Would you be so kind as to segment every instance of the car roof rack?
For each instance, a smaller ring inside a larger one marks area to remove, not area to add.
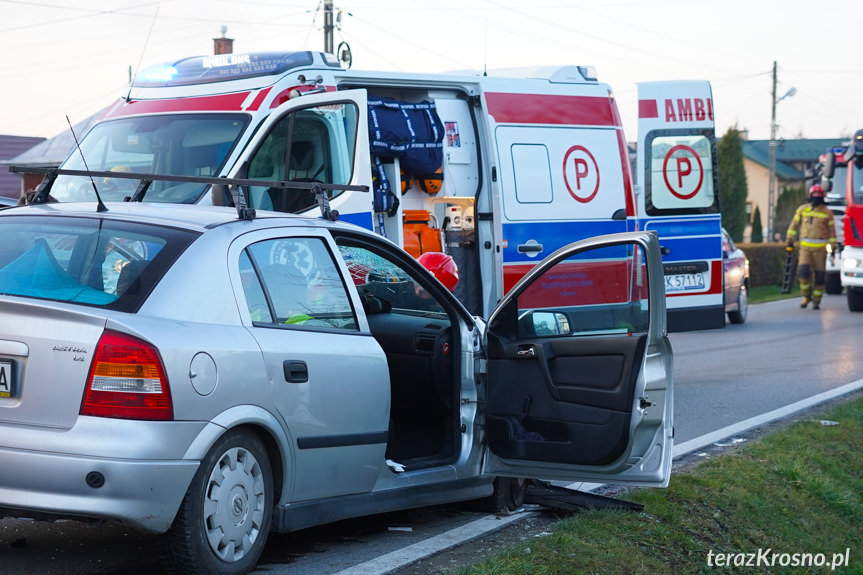
[[[51,188],[58,175],[80,176],[94,178],[109,178],[137,180],[138,184],[133,196],[127,196],[123,201],[142,202],[151,184],[155,181],[163,181],[204,184],[213,186],[213,194],[220,194],[225,205],[236,207],[238,219],[253,220],[256,216],[256,210],[248,206],[248,187],[257,186],[283,190],[310,190],[314,195],[323,219],[336,222],[339,217],[338,211],[331,209],[329,201],[331,191],[352,191],[369,192],[368,185],[344,185],[313,182],[277,181],[220,177],[167,175],[127,172],[73,170],[56,168],[45,168],[10,166],[8,171],[18,173],[39,173],[44,174],[43,180],[26,200],[26,204],[40,204],[49,202]]]

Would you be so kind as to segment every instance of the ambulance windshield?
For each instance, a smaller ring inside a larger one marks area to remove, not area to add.
[[[182,176],[217,176],[250,119],[247,114],[179,114],[118,119],[97,124],[81,142],[81,150],[75,149],[63,165],[64,169],[100,172],[126,172]],[[144,197],[144,202],[195,203],[208,187],[198,183],[154,181]],[[51,196],[59,202],[94,201],[95,197],[89,178],[77,176],[59,176],[52,187]],[[103,201],[122,201],[135,193],[138,180],[95,177],[95,182]],[[81,155],[86,159],[86,167]]]

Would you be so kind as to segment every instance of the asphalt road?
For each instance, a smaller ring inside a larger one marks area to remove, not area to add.
[[[835,295],[823,298],[821,310],[800,309],[797,298],[750,306],[747,322],[741,325],[728,324],[724,329],[670,334],[674,355],[675,399],[675,442],[680,443],[734,423],[863,378],[863,314],[848,312],[845,296]]]
[[[671,334],[675,357],[675,416],[676,444],[863,378],[863,314],[848,312],[844,296],[826,296],[820,311],[800,310],[795,299],[751,306],[746,325],[728,325],[722,330]],[[484,520],[484,514],[471,512],[462,506],[447,506],[354,520],[286,535],[271,535],[258,573],[285,575],[328,574],[360,575],[375,572],[373,567],[363,567],[386,555],[398,555],[411,545],[420,546],[470,524]],[[0,519],[0,574],[9,575],[152,575],[158,572],[158,539],[111,524],[86,525],[75,522],[43,523],[22,520]]]

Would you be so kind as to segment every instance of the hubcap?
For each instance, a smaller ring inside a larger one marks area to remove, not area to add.
[[[259,463],[252,453],[241,447],[234,447],[224,453],[213,468],[208,479],[205,496],[203,518],[209,544],[216,555],[228,563],[240,560],[250,551],[256,539],[260,536],[266,497],[262,471]]]
[[[748,311],[748,295],[745,286],[741,286],[738,297],[738,308],[740,316],[745,319],[747,315]]]

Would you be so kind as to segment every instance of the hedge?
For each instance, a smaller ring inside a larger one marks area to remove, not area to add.
[[[750,287],[776,285],[782,285],[784,277],[784,270],[786,259],[786,251],[784,243],[771,242],[773,243],[740,243],[736,245],[746,253],[749,263]]]

